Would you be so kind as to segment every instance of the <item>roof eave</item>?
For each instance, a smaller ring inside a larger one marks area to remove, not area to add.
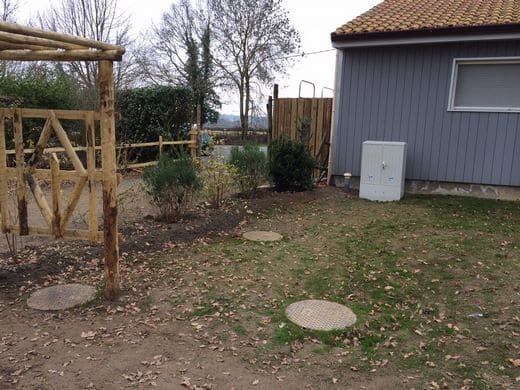
[[[359,33],[341,34],[334,32],[331,35],[331,40],[334,46],[343,44],[354,43],[358,43],[360,47],[364,41],[370,46],[370,42],[381,40],[394,40],[398,43],[399,40],[408,40],[416,38],[438,38],[439,42],[444,37],[457,35],[463,38],[469,36],[491,34],[489,35],[504,34],[520,34],[520,22],[515,24],[499,25],[489,25],[445,28],[431,29],[408,30],[402,31],[370,32]]]

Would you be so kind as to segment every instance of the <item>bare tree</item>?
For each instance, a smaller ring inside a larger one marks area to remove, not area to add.
[[[19,7],[19,5],[18,1],[14,0],[1,0],[0,4],[1,10],[1,15],[2,21],[12,21]]]
[[[96,40],[129,47],[132,42],[130,35],[130,25],[129,18],[118,10],[118,0],[62,0],[61,4],[50,9],[46,12],[39,15],[38,19],[41,27],[55,31],[81,36]],[[96,91],[98,83],[97,63],[93,62],[70,62],[72,63],[61,64],[82,87]],[[117,88],[122,88],[131,83],[134,76],[131,54],[127,52],[122,63],[116,63],[114,81]]]
[[[212,37],[207,8],[199,4],[195,7],[190,0],[180,0],[176,3],[173,3],[167,12],[163,13],[160,23],[152,27],[145,37],[146,44],[142,45],[137,56],[141,71],[146,75],[146,79],[155,84],[173,84],[187,86],[193,90],[196,105],[202,106],[202,119],[207,120],[216,120],[218,114],[215,109],[219,107],[220,103],[214,89],[216,76],[211,53],[212,49]],[[194,109],[194,117],[197,111]]]
[[[0,3],[1,21],[13,21],[16,13],[19,7],[18,1],[14,0],[1,0]],[[0,76],[4,76],[8,73],[16,69],[16,65],[12,62],[0,61]]]
[[[139,62],[148,79],[155,84],[171,84],[183,82],[188,78],[186,69],[189,58],[188,51],[196,39],[200,37],[205,15],[193,7],[190,0],[181,0],[177,3],[173,3],[165,14],[164,12],[158,25],[154,25],[144,38],[147,43],[140,48]]]
[[[216,48],[213,58],[228,86],[239,91],[240,117],[243,137],[247,132],[249,127],[249,117],[252,105],[252,87],[255,83],[262,85],[272,82],[275,75],[284,71],[289,63],[289,57],[298,50],[300,41],[299,34],[291,24],[281,0],[208,0],[211,17],[211,26],[216,42]]]

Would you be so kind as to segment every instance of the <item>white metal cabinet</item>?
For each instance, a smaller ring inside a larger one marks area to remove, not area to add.
[[[360,198],[378,201],[392,201],[399,200],[403,197],[404,192],[406,161],[406,143],[400,142],[365,141],[363,145],[360,184]]]

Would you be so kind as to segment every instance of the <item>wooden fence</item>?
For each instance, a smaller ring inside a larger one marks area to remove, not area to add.
[[[149,148],[154,147],[158,148],[159,156],[162,156],[164,147],[170,145],[187,145],[190,151],[191,158],[196,158],[198,151],[198,132],[195,126],[193,127],[189,134],[190,136],[190,140],[176,141],[170,141],[164,140],[162,136],[159,136],[158,142],[152,142],[128,144],[122,144],[116,147],[122,155],[120,168],[129,169],[138,169],[156,165],[159,161],[152,161],[136,163],[129,163],[127,158],[129,149],[142,148]]]
[[[101,113],[93,111],[44,110],[37,109],[16,109],[0,108],[0,233],[15,233],[21,235],[39,235],[50,236],[56,239],[60,238],[81,239],[99,242],[103,241],[104,233],[98,230],[97,189],[96,182],[106,184],[109,169],[103,164],[106,149],[126,151],[132,148],[159,147],[159,156],[163,151],[163,147],[169,145],[188,145],[192,158],[197,156],[198,134],[196,127],[190,130],[190,141],[164,141],[161,136],[157,142],[117,145],[107,143],[103,133],[96,137],[98,123],[101,119]],[[88,230],[73,229],[68,226],[85,186],[88,191]],[[34,148],[24,149],[23,124],[23,119],[46,119],[39,138]],[[71,120],[84,122],[86,134],[86,146],[73,146],[60,120]],[[33,226],[29,224],[27,190],[33,195],[36,204],[47,226]],[[16,184],[16,193],[17,211],[9,210],[8,180],[14,180]],[[6,121],[11,121],[15,150],[6,150]],[[65,200],[61,191],[61,183],[65,180],[74,182],[74,186],[69,198]],[[39,180],[50,181],[50,205],[40,185]],[[156,164],[157,160],[144,163],[128,164],[119,168],[141,168]],[[61,169],[57,153],[63,154],[67,159],[67,169]],[[57,147],[47,147],[53,135],[61,146]],[[78,155],[78,152],[86,152],[86,165]],[[100,145],[95,145],[98,138],[102,138]],[[51,169],[41,169],[42,164]],[[50,154],[47,162],[43,157]]]
[[[190,140],[176,141],[170,141],[164,140],[162,136],[159,136],[158,141],[154,142],[139,143],[119,144],[116,148],[122,156],[120,159],[119,169],[139,169],[155,165],[159,162],[157,160],[138,163],[132,163],[127,160],[128,151],[132,149],[149,148],[154,147],[158,148],[159,156],[161,156],[165,146],[172,145],[187,145],[190,151],[191,157],[196,157],[197,149],[197,141],[198,133],[195,129],[190,132]],[[65,153],[66,149],[63,147],[52,147],[43,149],[42,154],[48,154]],[[76,152],[86,152],[90,149],[86,146],[72,146],[71,149]],[[24,154],[32,154],[35,152],[35,148],[27,148],[22,150]],[[5,154],[7,156],[16,154],[16,150],[6,150]],[[95,146],[94,149],[96,152],[101,150],[101,146]]]
[[[96,122],[102,121],[102,113],[90,111],[39,110],[31,109],[0,109],[0,229],[2,233],[16,233],[22,236],[29,235],[44,235],[56,238],[65,238],[84,239],[98,242],[103,240],[103,232],[98,230],[97,196],[96,183],[101,181],[105,185],[109,179],[110,169],[103,163],[101,169],[96,168]],[[86,133],[87,145],[84,149],[87,155],[86,167],[79,157],[60,121],[61,120],[78,120],[84,122]],[[89,199],[88,230],[70,229],[68,225],[86,184],[89,190]],[[34,149],[24,149],[23,128],[23,118],[37,118],[46,120]],[[30,226],[28,218],[27,188],[32,194],[36,204],[47,226]],[[8,179],[16,180],[17,215],[14,219],[8,207]],[[6,151],[6,120],[12,121],[15,151]],[[60,189],[62,180],[70,180],[74,182],[74,187],[66,203],[62,197]],[[63,150],[74,170],[61,170],[56,153]],[[41,179],[51,181],[51,207],[49,204],[39,183]],[[50,169],[38,169],[45,152],[52,153],[49,161]],[[104,160],[106,148],[113,148],[101,131],[101,150]],[[61,146],[60,148],[45,149],[54,133]],[[8,167],[7,159],[8,154],[15,154],[16,167]],[[25,158],[26,153],[32,154],[29,158]]]
[[[328,158],[329,152],[333,102],[333,98],[276,98],[272,100],[273,113],[272,111],[272,123],[271,138],[274,139],[284,136],[294,140],[301,140],[307,143],[308,147],[312,154],[318,161],[320,166],[320,170],[326,169],[328,164]],[[301,128],[306,126],[306,130]]]

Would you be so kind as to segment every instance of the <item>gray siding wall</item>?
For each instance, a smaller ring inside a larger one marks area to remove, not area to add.
[[[453,58],[520,56],[520,41],[490,42],[414,45],[349,49],[345,51],[341,87],[336,115],[338,126],[334,141],[333,174],[340,175],[348,171],[358,176],[360,171],[362,142],[366,140],[391,141],[403,141],[408,143],[407,168],[406,175],[408,179],[520,186],[520,113],[447,112],[453,62]]]

